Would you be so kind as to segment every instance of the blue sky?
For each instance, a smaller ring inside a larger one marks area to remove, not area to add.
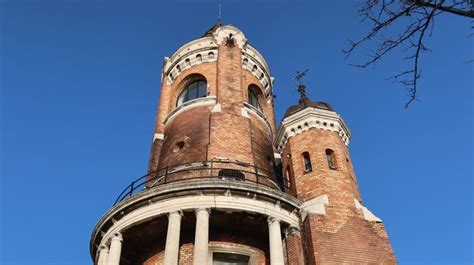
[[[132,179],[145,173],[149,154],[154,118],[158,102],[162,59],[187,42],[202,35],[215,21],[218,1],[180,1],[175,3],[160,1],[16,1],[2,0],[0,4],[1,42],[0,55],[1,109],[0,264],[91,264],[88,247],[92,227],[111,205],[118,194]],[[356,17],[357,1],[224,1],[222,20],[243,30],[249,40],[265,57],[275,78],[276,112],[279,120],[287,107],[297,102],[297,93],[290,79],[298,69],[309,68],[308,92],[312,99],[329,102],[344,118],[353,134],[350,148],[364,204],[385,222],[394,250],[401,264],[472,264],[472,205],[473,65],[465,62],[474,57],[469,20],[450,16],[438,16],[433,36],[428,43],[433,52],[422,57],[422,78],[419,89],[420,103],[415,103],[408,109],[403,108],[406,98],[404,89],[385,79],[407,66],[398,53],[388,56],[374,68],[362,70],[349,66],[341,51],[348,44],[347,40],[361,35],[369,28]],[[367,55],[367,50],[360,50],[353,63]]]

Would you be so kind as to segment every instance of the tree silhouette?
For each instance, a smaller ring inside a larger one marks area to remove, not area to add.
[[[361,63],[352,65],[362,68],[373,66],[387,54],[396,48],[400,48],[404,54],[403,60],[407,60],[411,61],[411,67],[407,70],[402,70],[390,78],[395,82],[401,84],[407,88],[409,98],[404,107],[408,107],[413,101],[418,100],[417,93],[417,82],[421,76],[420,65],[419,63],[421,54],[431,50],[424,44],[427,38],[431,37],[434,26],[435,18],[442,13],[470,18],[474,18],[474,0],[364,0],[357,14],[362,17],[362,21],[369,21],[372,25],[370,31],[359,39],[355,41],[351,40],[349,48],[342,51],[348,58],[360,47],[369,42],[373,41],[377,42],[375,50],[371,50],[369,58]],[[399,24],[405,25],[400,31],[390,32],[390,29]],[[471,30],[474,29],[473,21],[471,21]]]

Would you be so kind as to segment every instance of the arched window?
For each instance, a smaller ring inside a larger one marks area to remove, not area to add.
[[[262,111],[262,108],[260,103],[258,89],[256,86],[252,85],[251,85],[248,90],[248,103],[259,110]]]
[[[176,106],[179,106],[188,101],[194,99],[198,98],[205,97],[207,92],[207,85],[206,81],[202,80],[199,80],[189,83],[179,96],[178,99]]]
[[[302,155],[303,157],[305,172],[310,172],[312,171],[312,167],[309,153],[308,152],[304,152]]]
[[[292,185],[291,178],[290,166],[289,165],[286,167],[285,174],[285,185],[287,188],[291,188]]]
[[[336,169],[336,161],[334,151],[330,149],[326,149],[325,154],[326,152],[326,158],[328,163],[328,167],[333,170]]]

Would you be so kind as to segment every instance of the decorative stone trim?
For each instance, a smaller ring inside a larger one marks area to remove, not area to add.
[[[164,140],[164,134],[155,133],[153,137],[153,142],[158,139],[159,140]]]
[[[170,69],[174,67],[178,61],[185,61],[185,58],[189,56],[190,54],[200,50],[203,52],[207,50],[217,49],[218,46],[213,37],[204,37],[189,42],[185,44],[179,48],[174,52],[172,56],[164,58],[163,67],[162,66],[163,72],[161,73],[165,74],[169,73]],[[215,58],[217,58],[217,52],[216,54]]]
[[[172,57],[165,57],[163,63],[162,80],[166,79],[167,84],[170,86],[181,72],[195,65],[203,63],[213,62],[217,61],[218,53],[218,46],[226,41],[227,37],[232,34],[237,47],[242,48],[242,63],[245,69],[249,70],[259,81],[265,90],[265,96],[270,100],[272,93],[272,87],[274,80],[270,73],[268,65],[263,57],[255,48],[248,44],[245,35],[238,29],[229,25],[224,25],[215,30],[212,36],[205,37],[194,40],[185,44],[173,53]],[[257,69],[253,70],[255,66]]]
[[[299,227],[291,226],[290,226],[286,229],[285,233],[285,237],[286,239],[289,235],[294,234],[300,234],[301,232]]]
[[[364,206],[357,200],[355,198],[354,201],[356,208],[362,210],[363,215],[366,220],[376,222],[382,222],[382,220],[376,216]]]
[[[268,121],[262,113],[262,112],[254,107],[248,103],[244,102],[244,106],[243,111],[245,111],[247,114],[247,118],[249,118],[251,117],[248,117],[248,113],[250,113],[259,119],[264,123],[268,130],[269,130],[271,139],[273,139],[273,132],[269,122]]]
[[[279,152],[282,152],[289,138],[305,131],[311,128],[315,128],[337,132],[343,142],[348,145],[351,137],[351,133],[340,115],[333,111],[323,110],[309,107],[284,118],[279,129],[275,143]]]
[[[264,214],[277,220],[280,220],[293,226],[299,227],[299,218],[297,214],[286,210],[273,203],[241,197],[233,196],[211,195],[193,196],[188,196],[159,201],[159,203],[143,206],[129,213],[112,225],[106,232],[100,244],[103,244],[114,235],[134,225],[158,216],[172,212],[181,211],[193,211],[197,208],[206,208],[227,209]]]
[[[165,119],[164,121],[164,125],[165,125],[175,117],[179,114],[192,108],[203,106],[211,106],[216,104],[216,97],[214,96],[208,96],[206,97],[198,98],[185,102],[178,107],[171,111]]]
[[[235,243],[223,242],[211,242],[213,241],[209,242],[209,248],[208,265],[212,265],[212,261],[213,253],[216,252],[220,252],[237,254],[249,256],[250,257],[249,264],[257,264],[258,258],[259,253],[258,250],[252,247]]]
[[[325,209],[325,205],[329,205],[329,199],[327,194],[324,194],[309,200],[303,203],[300,208],[301,210],[301,216],[303,221],[304,221],[307,215],[310,214],[319,214],[324,215],[326,214]]]
[[[222,104],[218,103],[212,108],[211,112],[221,112],[222,110],[221,105]]]
[[[210,48],[200,48],[196,50],[187,53],[183,56],[173,62],[169,58],[165,57],[165,65],[167,65],[169,60],[169,64],[170,66],[164,74],[166,75],[166,80],[168,85],[171,85],[182,72],[187,69],[193,66],[198,65],[204,63],[215,62],[217,61],[218,51],[214,46]]]
[[[256,57],[258,52],[254,48],[249,45],[246,46],[256,51],[252,55],[246,52],[242,52],[242,67],[250,72],[257,78],[264,89],[266,99],[269,100],[272,94],[272,88],[274,80],[270,75],[268,68],[264,62],[263,57]],[[260,61],[259,58],[262,58]]]

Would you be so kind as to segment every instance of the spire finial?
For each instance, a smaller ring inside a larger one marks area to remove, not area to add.
[[[304,99],[307,99],[307,97],[305,89],[306,86],[303,84],[301,80],[306,74],[309,70],[310,69],[307,69],[301,72],[299,71],[296,72],[296,76],[292,79],[297,83],[298,87],[297,90],[300,94],[300,101]]]

